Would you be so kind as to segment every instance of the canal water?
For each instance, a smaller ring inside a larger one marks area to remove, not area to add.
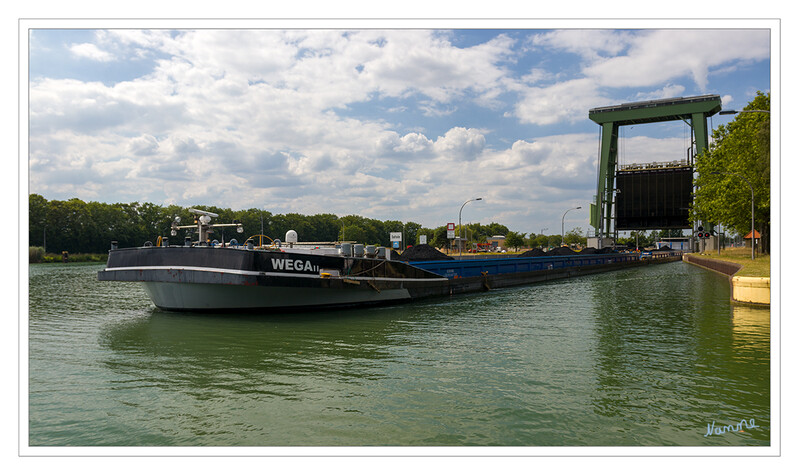
[[[731,305],[727,278],[680,261],[521,287],[388,307],[315,313],[264,315],[211,315],[157,311],[138,284],[96,281],[102,264],[30,264],[28,426],[30,446],[336,446],[766,446],[770,445],[770,311]]]

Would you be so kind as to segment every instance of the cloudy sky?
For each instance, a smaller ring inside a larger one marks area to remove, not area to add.
[[[463,222],[499,222],[519,232],[558,234],[563,211],[578,205],[584,208],[568,214],[565,227],[588,229],[588,205],[596,191],[599,126],[587,118],[591,108],[636,101],[708,94],[720,94],[725,108],[743,108],[758,91],[771,92],[772,36],[762,25],[742,29],[740,20],[736,29],[616,29],[590,28],[537,29],[533,21],[527,29],[247,29],[232,27],[221,29],[31,29],[28,36],[29,191],[51,199],[191,205],[204,204],[237,209],[256,207],[276,213],[327,213],[418,222],[429,228],[457,221],[460,204],[474,196],[484,200],[464,207]],[[690,144],[690,129],[682,122],[623,128],[619,159],[624,163],[683,159]],[[729,120],[729,116],[714,116],[713,127]]]

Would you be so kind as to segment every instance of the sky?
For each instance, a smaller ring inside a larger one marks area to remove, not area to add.
[[[533,21],[524,29],[355,28],[245,28],[227,23],[224,28],[175,29],[115,28],[89,29],[32,27],[28,34],[28,191],[54,201],[73,198],[110,203],[144,202],[261,209],[276,213],[356,215],[382,220],[414,221],[430,228],[458,221],[458,212],[468,199],[482,198],[463,207],[462,222],[500,223],[517,232],[559,234],[566,209],[565,229],[589,230],[588,207],[596,192],[599,126],[588,119],[588,109],[629,102],[710,94],[720,95],[725,109],[742,109],[759,91],[771,93],[773,36],[759,23],[736,22],[736,28],[666,26],[658,29],[620,29],[573,27],[539,29]],[[690,128],[681,121],[622,128],[619,160],[623,163],[681,160],[690,144]],[[709,124],[716,127],[732,117],[716,115]]]

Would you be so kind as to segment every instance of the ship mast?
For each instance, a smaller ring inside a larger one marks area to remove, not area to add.
[[[236,227],[236,231],[240,233],[243,232],[243,225],[235,219],[233,223],[227,224],[211,224],[212,218],[218,218],[219,214],[197,209],[191,208],[187,210],[193,214],[196,225],[198,236],[198,241],[201,245],[207,242],[209,234],[213,228],[232,227]],[[179,226],[180,218],[176,216],[172,224],[172,236],[177,235],[177,230],[182,229],[193,229],[195,225],[189,225]]]

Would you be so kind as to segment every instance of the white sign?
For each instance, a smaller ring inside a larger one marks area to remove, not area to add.
[[[390,235],[390,241],[395,242],[403,241],[402,240],[402,233],[400,232],[391,232]]]
[[[427,244],[427,236],[425,235],[421,235],[420,234],[419,239],[420,244]]]
[[[455,224],[453,223],[448,223],[447,226],[447,239],[454,239],[455,237]]]

